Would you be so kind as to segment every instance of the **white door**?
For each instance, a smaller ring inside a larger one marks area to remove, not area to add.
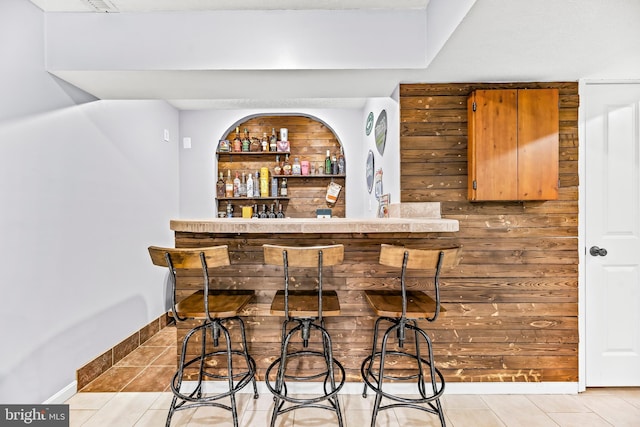
[[[586,168],[585,173],[585,211],[586,273],[585,281],[586,313],[586,386],[640,386],[640,174],[639,170],[640,134],[640,84],[627,83],[623,84],[587,84],[581,97],[584,103]]]

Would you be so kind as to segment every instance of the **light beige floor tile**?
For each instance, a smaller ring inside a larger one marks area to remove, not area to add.
[[[159,393],[159,395],[157,399],[153,402],[149,409],[154,409],[161,410],[163,409],[168,411],[169,408],[172,401],[173,394],[169,392],[165,392],[163,393]]]
[[[591,412],[591,410],[581,403],[579,397],[576,395],[527,395],[526,397],[542,410],[547,413],[561,413],[584,412]]]
[[[134,425],[134,427],[156,427],[165,425],[168,413],[168,409],[163,410],[155,409],[148,409]],[[187,410],[174,412],[171,422],[171,427],[183,427],[188,426],[189,421],[195,412],[195,409],[191,409]]]
[[[490,409],[486,408],[482,409],[478,408],[461,409],[457,408],[446,411],[447,427],[505,427],[505,425]]]
[[[345,427],[361,427],[370,426],[371,420],[371,415],[372,415],[370,410],[352,409],[346,410],[346,408],[343,412],[343,419],[345,422]],[[377,424],[381,426],[393,425],[395,424]],[[397,421],[395,418],[391,421],[396,423],[397,426]]]
[[[341,402],[344,411],[361,410],[365,410],[370,412],[373,408],[375,401],[375,396],[369,396],[365,398],[358,394],[359,395],[345,395],[341,396]]]
[[[301,408],[294,411],[294,427],[307,427],[330,426],[338,426],[338,419],[336,413],[332,411],[316,408]]]
[[[78,427],[85,423],[87,420],[97,412],[97,410],[93,410],[79,409],[75,410],[70,408],[69,418],[70,417],[69,423],[69,427]]]
[[[548,415],[561,427],[610,427],[613,426],[595,413],[549,413]]]
[[[158,393],[119,393],[110,400],[90,418],[86,422],[82,427],[101,427],[110,426],[127,427],[132,426],[138,421],[151,405],[158,397]]]
[[[71,410],[80,409],[90,409],[97,410],[103,407],[103,406],[118,394],[114,392],[98,392],[96,393],[77,393],[67,400],[65,403],[69,404]]]
[[[553,420],[533,403],[523,395],[486,395],[481,397],[490,409],[509,427],[556,427],[557,425]]]
[[[196,409],[187,425],[189,427],[202,427],[206,426],[208,427],[212,426],[221,427],[233,427],[232,413],[228,410],[220,408],[206,406],[208,407],[200,407]],[[243,415],[240,411],[238,414],[238,420],[241,420]]]
[[[244,427],[265,427],[270,425],[271,411],[245,411],[242,418],[240,425]],[[277,417],[275,427],[294,427],[294,412],[290,412]]]
[[[476,395],[444,395],[441,400],[442,404],[445,409],[445,412],[450,409],[487,409],[487,406],[480,396]]]
[[[400,426],[405,427],[441,427],[440,417],[437,415],[410,408],[397,408],[393,410]],[[445,416],[445,421],[450,427],[451,421]],[[381,426],[385,426],[385,424],[377,424]]]
[[[608,422],[617,427],[636,427],[640,425],[640,409],[623,399],[613,395],[590,395],[580,398],[581,402]]]

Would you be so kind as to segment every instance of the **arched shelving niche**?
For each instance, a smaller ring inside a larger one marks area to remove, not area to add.
[[[287,175],[287,197],[247,198],[218,198],[218,211],[224,211],[228,203],[233,204],[233,217],[241,217],[241,206],[257,205],[260,211],[263,205],[268,206],[282,204],[286,216],[293,218],[316,218],[316,210],[330,208],[334,217],[345,217],[346,183],[345,175],[316,174],[305,176]],[[250,136],[261,138],[265,132],[270,137],[274,128],[280,140],[280,129],[284,128],[288,129],[288,139],[290,144],[289,161],[292,165],[295,158],[309,161],[315,170],[324,165],[327,149],[332,154],[339,154],[342,146],[338,138],[330,127],[318,119],[302,115],[261,115],[248,117],[234,124],[221,139],[232,142],[238,127],[242,136],[246,128]],[[270,178],[277,177],[279,185],[284,175],[274,175],[274,168],[276,164],[276,155],[280,156],[280,162],[284,161],[284,153],[262,152],[247,153],[223,152],[217,151],[217,170],[223,173],[226,180],[228,170],[234,178],[236,173],[254,174],[264,167],[268,167]],[[330,204],[326,201],[327,187],[333,181],[343,187],[335,204]]]

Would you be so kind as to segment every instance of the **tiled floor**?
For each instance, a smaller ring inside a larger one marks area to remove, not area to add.
[[[112,426],[123,427],[164,426],[171,396],[167,389],[175,368],[175,328],[167,327],[69,400],[71,415],[71,426],[96,427]],[[597,427],[601,426],[640,427],[640,388],[621,389],[605,388],[588,390],[578,395],[444,395],[443,405],[449,427],[488,427],[493,426],[526,427],[549,426],[572,427]],[[253,400],[251,394],[239,394],[240,427],[267,426],[273,401],[269,393],[262,393],[258,400]],[[212,426],[221,427],[232,426],[229,412],[214,408],[203,407],[196,409],[177,412],[171,426]],[[408,409],[381,411],[377,425],[381,427],[426,427],[439,425],[436,417],[422,412]],[[316,427],[337,425],[335,414],[319,409],[304,409],[291,412],[278,419],[278,427]],[[364,399],[359,395],[340,395],[346,427],[363,427],[369,424],[373,398]]]

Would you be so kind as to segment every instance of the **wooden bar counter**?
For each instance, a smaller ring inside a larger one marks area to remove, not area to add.
[[[370,349],[374,317],[364,299],[363,289],[384,289],[384,282],[397,282],[398,272],[378,264],[380,244],[384,243],[419,248],[454,246],[458,220],[441,219],[439,202],[395,204],[389,207],[390,218],[378,219],[316,218],[171,220],[171,228],[175,233],[175,247],[198,247],[228,244],[232,265],[218,270],[211,286],[227,289],[254,289],[257,295],[242,314],[246,324],[250,352],[256,360],[259,380],[263,380],[265,370],[279,353],[282,318],[270,314],[270,303],[276,291],[283,288],[282,268],[264,265],[262,245],[266,243],[297,246],[333,244],[343,244],[345,248],[344,264],[325,270],[326,289],[335,289],[340,299],[342,316],[325,319],[327,328],[333,339],[334,355],[345,366],[347,381],[360,382],[360,366]],[[178,277],[178,299],[200,286],[198,273]],[[429,289],[432,285],[429,273],[421,277],[415,272],[407,281],[414,288]],[[178,342],[193,325],[183,321],[178,330]],[[296,288],[307,279],[301,275],[291,282]],[[302,370],[313,368],[301,365]]]

